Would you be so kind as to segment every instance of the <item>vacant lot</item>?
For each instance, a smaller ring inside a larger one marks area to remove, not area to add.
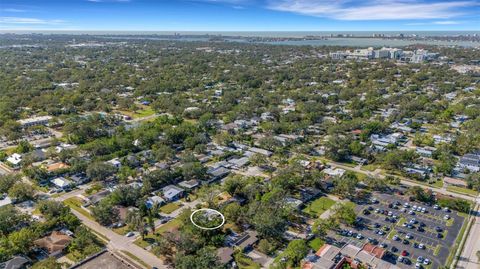
[[[330,208],[335,204],[335,201],[327,197],[321,197],[308,204],[303,211],[304,212],[310,215],[315,216],[319,216],[324,212]]]

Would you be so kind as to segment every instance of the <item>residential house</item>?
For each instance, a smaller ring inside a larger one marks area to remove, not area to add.
[[[425,147],[426,148],[417,147],[416,149],[416,153],[417,153],[422,156],[424,157],[431,158],[433,154],[433,150],[429,148]]]
[[[115,158],[106,162],[108,163],[115,167],[115,168],[119,168],[121,167],[121,163],[119,159],[120,158]]]
[[[26,269],[31,262],[31,260],[25,257],[19,256],[14,256],[14,257],[7,261],[3,263],[0,263],[0,268],[3,269]]]
[[[91,204],[94,205],[98,204],[102,199],[108,196],[111,192],[110,190],[103,190],[87,197],[86,199],[89,205]]]
[[[0,194],[0,208],[4,206],[12,204],[12,201],[9,197],[4,195],[5,194]]]
[[[145,203],[147,208],[150,209],[154,207],[156,205],[161,205],[165,204],[165,200],[159,196],[155,195],[154,196],[150,196]]]
[[[64,189],[70,188],[73,184],[73,182],[72,181],[67,179],[63,177],[57,177],[52,180],[52,184],[54,184],[57,188]]]
[[[163,198],[168,202],[177,200],[181,198],[184,194],[184,190],[176,186],[172,185],[165,186],[167,187],[162,188]]]
[[[211,178],[209,181],[213,182],[214,181],[220,180],[227,176],[230,172],[230,170],[222,166],[221,167],[213,168],[213,167],[208,169],[207,172],[208,176],[209,174]]]
[[[249,162],[249,158],[247,157],[242,157],[240,158],[235,158],[228,160],[228,163],[232,164],[232,168],[237,169],[237,170],[242,168],[248,164]]]
[[[55,172],[62,169],[66,169],[70,167],[69,165],[62,162],[56,162],[47,165],[46,168],[48,172]]]
[[[443,182],[448,185],[456,186],[466,188],[468,185],[466,181],[461,179],[449,177],[444,177]]]
[[[234,249],[230,247],[220,247],[222,248],[218,248],[216,254],[220,263],[221,264],[225,265],[229,264],[234,260],[233,257]]]
[[[19,167],[20,162],[22,161],[22,157],[21,155],[17,153],[14,153],[8,157],[7,158],[6,160],[11,164],[14,166],[12,167]]]
[[[466,154],[461,157],[457,165],[459,168],[463,169],[467,169],[471,172],[479,172],[480,170],[480,151],[477,152],[468,154]]]
[[[35,116],[37,117],[32,117],[27,119],[23,119],[16,121],[24,128],[39,125],[47,125],[48,123],[52,118],[51,116]]]
[[[72,239],[71,237],[65,234],[58,231],[54,231],[49,235],[34,241],[34,245],[39,248],[42,249],[46,250],[49,256],[58,256],[63,253],[65,249],[70,243]]]
[[[193,180],[183,181],[178,184],[178,185],[186,190],[192,190],[196,188],[200,185],[200,182],[197,180],[191,179]]]
[[[258,234],[256,231],[252,230],[248,230],[240,234],[237,234],[233,236],[228,236],[227,239],[227,244],[228,242],[230,246],[237,247],[241,250],[244,251],[251,248],[259,239],[258,238]]]

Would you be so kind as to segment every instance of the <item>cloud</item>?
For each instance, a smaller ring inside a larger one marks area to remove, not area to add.
[[[17,13],[22,12],[26,12],[26,10],[13,8],[2,8],[4,9],[0,9],[1,11],[6,12]]]
[[[326,17],[341,20],[395,20],[418,19],[445,19],[459,16],[463,14],[465,8],[478,5],[475,1],[428,2],[422,1],[400,0],[364,0],[359,5],[357,1],[349,0],[270,0],[268,6],[269,9],[319,17]]]
[[[66,22],[63,20],[53,19],[55,20],[50,20],[35,18],[14,17],[0,17],[0,23],[9,24],[15,24],[36,25],[56,25],[61,24]]]
[[[433,24],[442,25],[450,25],[461,24],[461,22],[457,21],[453,21],[450,20],[446,21],[437,21],[433,22]]]

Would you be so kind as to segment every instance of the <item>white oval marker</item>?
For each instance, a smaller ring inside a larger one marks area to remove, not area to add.
[[[225,221],[225,218],[223,214],[216,210],[208,208],[203,208],[201,209],[196,210],[190,215],[190,219],[193,225],[201,229],[208,230],[214,230],[219,228],[224,225]],[[204,227],[199,225],[194,222],[193,217],[196,213],[200,212],[201,211],[209,211],[217,214],[221,216],[222,220],[221,224],[217,225],[219,226],[211,227]]]

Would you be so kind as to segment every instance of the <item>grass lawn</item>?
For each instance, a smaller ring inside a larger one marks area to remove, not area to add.
[[[324,212],[330,208],[335,204],[335,201],[334,201],[327,197],[321,197],[307,205],[303,211],[304,212],[310,215],[317,216],[319,216]]]
[[[435,183],[431,184],[429,184],[430,186],[438,188],[442,188],[443,186],[443,181],[441,180],[437,180]]]
[[[144,262],[144,261],[137,257],[133,254],[127,251],[123,250],[121,250],[121,253],[126,255],[128,257],[144,267],[145,268],[150,268],[150,266]]]
[[[64,204],[77,211],[86,217],[92,220],[95,220],[91,214],[86,210],[81,207],[82,203],[79,198],[75,197],[71,197],[63,201]]]
[[[467,195],[472,196],[477,196],[478,194],[478,192],[474,190],[469,189],[455,186],[447,186],[447,191],[449,191],[453,192]]]
[[[180,226],[181,225],[181,221],[177,219],[174,219],[169,222],[156,229],[155,234],[151,233],[145,236],[144,240],[142,240],[142,238],[137,239],[134,243],[139,246],[143,248],[147,247],[148,246],[154,242],[158,236],[156,235],[159,234],[159,236],[164,233],[168,231],[176,228]]]
[[[124,235],[130,231],[129,227],[127,226],[129,225],[125,225],[125,226],[118,228],[113,228],[112,230],[116,233],[122,235]]]
[[[181,207],[181,204],[177,202],[173,203],[170,203],[165,205],[159,208],[162,213],[169,214]]]
[[[374,164],[367,164],[369,165],[364,165],[360,168],[363,170],[372,171],[376,170],[376,169],[381,167],[380,165]]]
[[[252,259],[242,254],[237,254],[239,255],[235,255],[235,260],[237,264],[239,269],[259,269],[261,268],[259,264],[255,263]]]
[[[118,111],[121,113],[125,115],[129,116],[134,119],[139,118],[147,117],[155,114],[155,111],[149,106],[139,106],[140,109],[134,112],[132,111],[128,111],[124,110]]]
[[[325,241],[319,238],[316,238],[308,242],[308,244],[314,251],[318,251],[320,248],[321,247],[325,244]]]

